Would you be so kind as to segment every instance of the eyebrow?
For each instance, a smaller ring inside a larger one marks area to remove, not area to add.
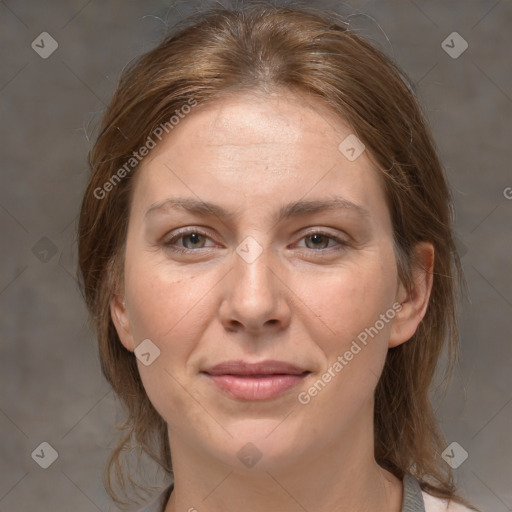
[[[370,213],[367,209],[344,198],[340,197],[331,197],[331,198],[319,200],[299,200],[282,206],[277,214],[277,223],[287,219],[307,214],[311,214],[333,210],[342,210],[351,211],[363,217],[369,217]],[[238,212],[232,212],[217,204],[192,198],[170,198],[151,205],[144,215],[146,217],[150,216],[158,212],[164,212],[170,209],[181,209],[202,216],[215,216],[221,219],[230,220],[234,219]]]

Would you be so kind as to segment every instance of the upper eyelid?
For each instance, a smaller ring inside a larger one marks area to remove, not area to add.
[[[192,229],[194,228],[186,229],[188,228],[183,228],[183,230],[179,230],[171,236],[170,235],[169,237],[170,233],[167,233],[163,238],[164,241],[168,240],[173,240],[178,239],[189,234],[196,233],[206,236],[209,238],[213,238],[210,233],[202,228],[198,228]]]
[[[178,240],[183,237],[189,234],[197,233],[207,237],[213,240],[214,237],[211,236],[206,229],[202,228],[183,228],[183,230],[180,230],[176,233],[170,237],[165,236],[163,239],[164,243],[169,243],[169,242]],[[315,234],[320,234],[332,239],[339,243],[340,245],[344,244],[348,244],[349,241],[343,240],[342,236],[329,233],[326,229],[318,228],[311,228],[310,230],[302,234],[299,240],[301,240],[308,236],[311,236]],[[194,251],[194,249],[187,249],[191,251]]]

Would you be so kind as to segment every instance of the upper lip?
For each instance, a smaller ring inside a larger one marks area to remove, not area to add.
[[[251,363],[241,360],[232,360],[223,362],[211,367],[204,369],[203,372],[211,375],[249,375],[270,375],[279,374],[300,375],[308,371],[305,369],[284,361],[268,360],[256,363]]]

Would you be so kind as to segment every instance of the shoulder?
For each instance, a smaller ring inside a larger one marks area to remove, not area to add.
[[[422,491],[422,495],[425,507],[425,512],[475,512],[470,509],[460,504],[435,497],[431,495],[424,491]]]

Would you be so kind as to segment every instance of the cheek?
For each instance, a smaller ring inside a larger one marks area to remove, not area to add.
[[[183,331],[185,325],[190,329],[190,318],[201,314],[202,307],[201,298],[205,295],[205,291],[212,287],[214,283],[209,283],[209,278],[207,273],[188,275],[186,271],[178,268],[173,268],[164,261],[155,262],[150,260],[151,255],[140,255],[127,260],[125,276],[126,288],[126,294],[129,298],[130,310],[130,322],[136,345],[141,339],[154,337],[155,343],[165,339],[167,344],[175,338],[174,334]]]
[[[373,400],[373,395],[384,365],[388,348],[389,335],[394,314],[393,306],[395,286],[394,275],[388,268],[388,275],[381,274],[381,265],[376,265],[371,273],[368,268],[351,271],[325,281],[322,293],[313,294],[308,300],[312,310],[321,312],[321,317],[334,333],[317,337],[315,341],[325,356],[322,370],[298,398],[310,417],[324,417],[328,409],[333,424],[338,428],[345,423],[347,418],[356,417],[359,411],[368,409]]]
[[[169,411],[178,411],[189,410],[191,415],[195,409],[189,395],[183,392],[182,384],[187,362],[197,343],[208,317],[205,293],[209,286],[207,273],[191,276],[162,262],[156,264],[144,255],[133,255],[126,258],[125,273],[125,290],[129,306],[130,326],[136,347],[144,339],[149,339],[161,350],[159,355],[148,367],[137,360],[139,372],[144,388],[157,411],[165,418],[169,418]]]
[[[396,273],[394,269],[394,258],[391,250],[373,252],[365,258],[361,258],[359,262],[332,270],[324,275],[315,274],[310,276],[305,272],[301,277],[301,289],[304,290],[305,302],[314,313],[321,319],[325,326],[324,332],[330,332],[330,336],[321,337],[327,345],[331,345],[331,349],[342,348],[375,323],[393,304],[396,290]],[[386,323],[382,330],[380,338],[384,338],[389,331],[390,323]],[[330,351],[329,346],[325,346],[326,351]]]

